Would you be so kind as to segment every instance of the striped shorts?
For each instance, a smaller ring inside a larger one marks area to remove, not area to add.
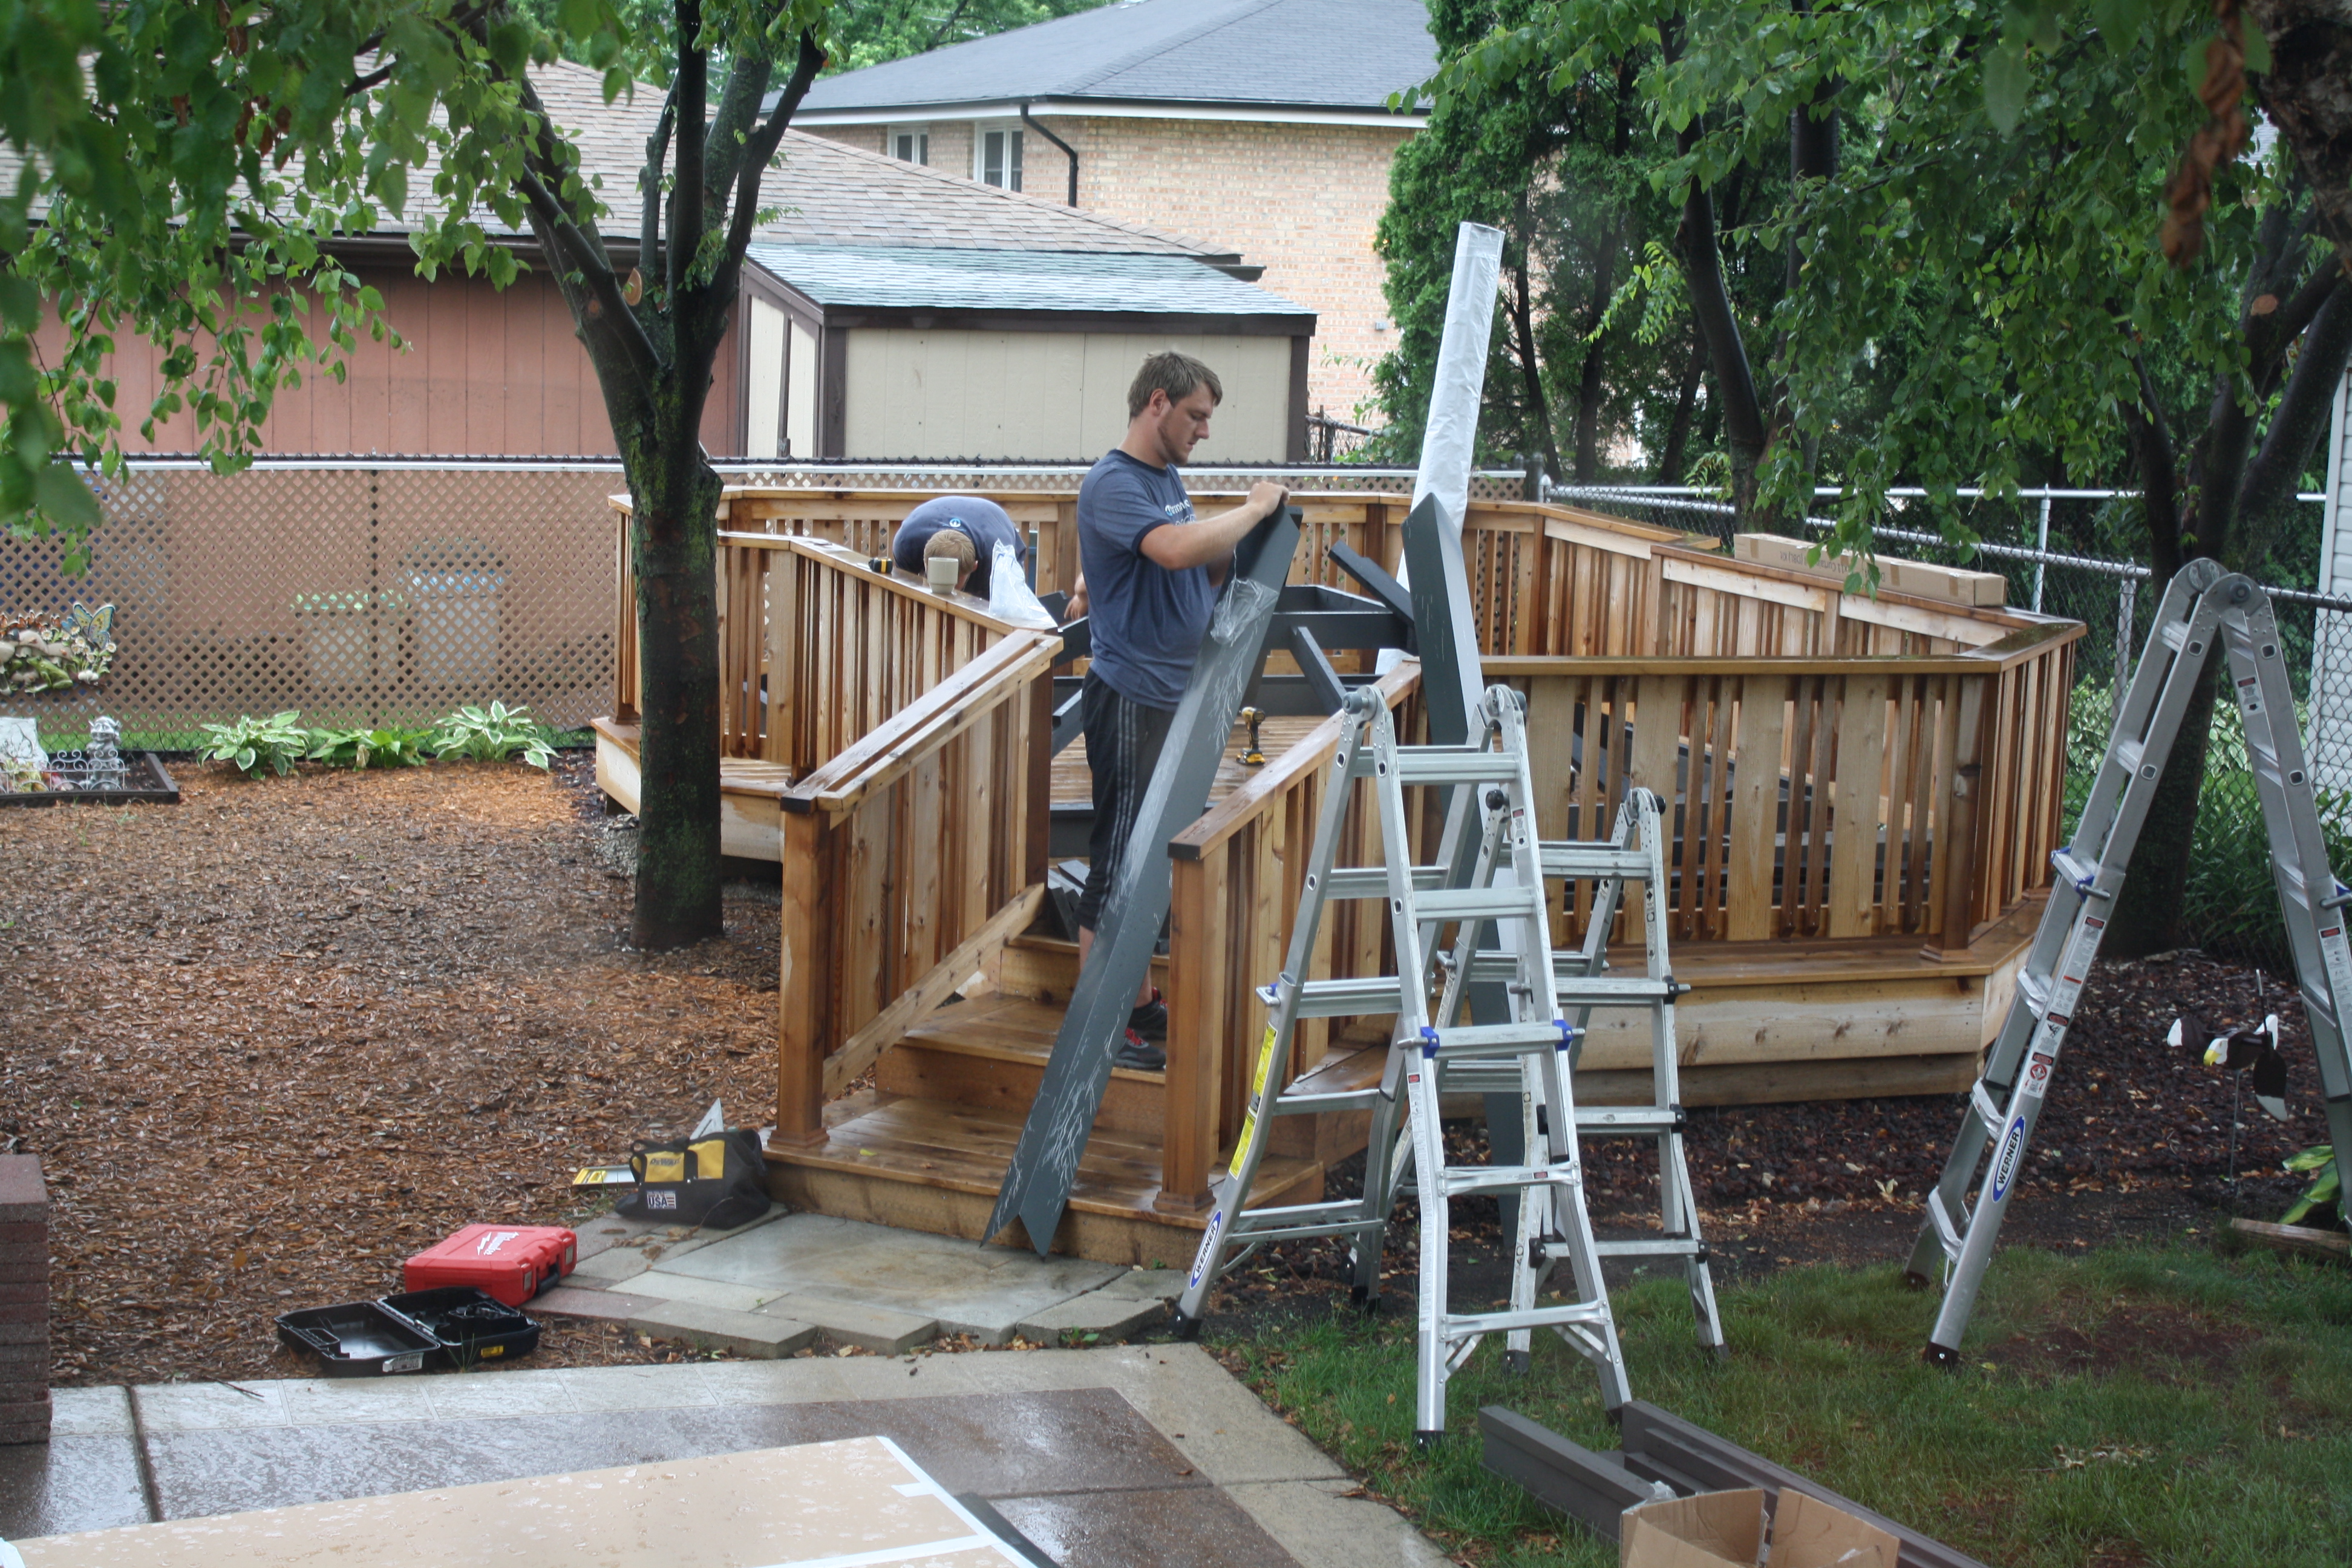
[[[1094,816],[1089,846],[1089,869],[1078,906],[1078,924],[1089,931],[1097,929],[1103,906],[1115,881],[1174,714],[1129,700],[1090,672],[1082,687],[1081,715],[1092,786]]]

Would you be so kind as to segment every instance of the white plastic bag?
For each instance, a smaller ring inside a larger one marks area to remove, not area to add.
[[[1057,624],[1030,588],[1013,545],[1000,541],[993,549],[990,578],[989,612],[994,617],[1017,626],[1053,630]]]

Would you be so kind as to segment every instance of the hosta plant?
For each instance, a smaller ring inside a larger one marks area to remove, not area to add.
[[[328,729],[310,731],[308,759],[362,772],[372,766],[379,768],[417,766],[426,762],[425,748],[434,736],[431,731],[394,728],[337,730]]]
[[[261,719],[243,715],[231,724],[206,724],[200,726],[208,739],[198,753],[204,760],[231,763],[247,778],[258,776],[265,767],[282,776],[290,773],[295,763],[310,753],[311,735],[298,726],[299,711],[288,710]]]
[[[551,731],[530,715],[528,705],[493,701],[486,706],[466,705],[443,720],[431,742],[436,757],[501,762],[517,757],[532,765],[546,770],[554,757]]]

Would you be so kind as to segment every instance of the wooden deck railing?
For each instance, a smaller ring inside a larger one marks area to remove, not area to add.
[[[823,1104],[851,1085],[916,1018],[938,1005],[998,946],[1031,923],[1041,902],[1045,868],[1052,664],[1062,644],[1058,633],[1013,630],[791,786],[782,798],[778,1139],[803,1145],[823,1140]]]

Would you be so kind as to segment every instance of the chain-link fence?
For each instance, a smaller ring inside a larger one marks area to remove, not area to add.
[[[2004,499],[1966,495],[1944,503],[1981,542],[1972,549],[1949,545],[1926,497],[1895,492],[1875,534],[1882,553],[2003,574],[2009,606],[2082,621],[2087,631],[2078,649],[2069,768],[2069,826],[2104,752],[2116,699],[2144,646],[2158,599],[2147,567],[2127,556],[2140,528],[2136,494],[2111,490],[2053,490]],[[2269,587],[2336,872],[2352,876],[2352,600],[2315,593],[2324,514],[2320,497],[2302,496],[2253,574]],[[2258,804],[2235,706],[2217,702],[2182,926],[2199,944],[2277,968],[2287,963]],[[1732,509],[1686,489],[1546,486],[1550,499],[1729,540]],[[1830,524],[1813,517],[1783,531],[1817,540]]]

